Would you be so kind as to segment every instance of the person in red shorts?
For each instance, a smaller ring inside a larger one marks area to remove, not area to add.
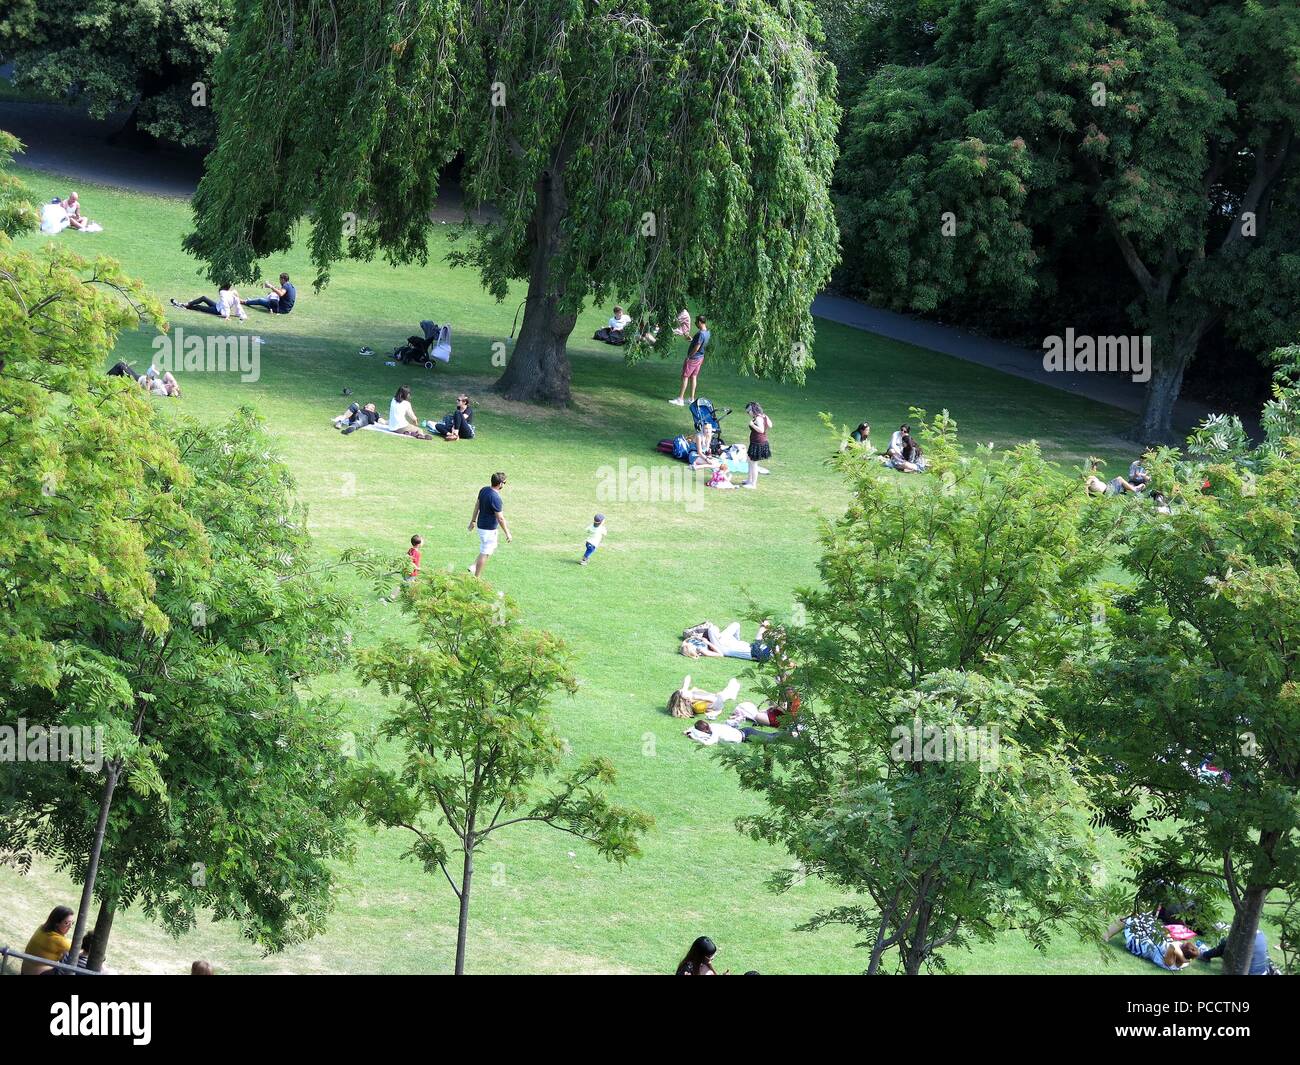
[[[668,402],[683,407],[686,403],[685,396],[688,380],[691,386],[691,401],[695,401],[699,372],[704,360],[704,353],[710,339],[710,335],[705,317],[701,315],[696,318],[697,331],[691,340],[682,369],[681,391],[678,397]]]

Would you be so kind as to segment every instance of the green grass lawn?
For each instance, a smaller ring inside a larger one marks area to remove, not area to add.
[[[319,550],[330,555],[356,545],[402,552],[413,532],[425,535],[424,566],[470,565],[477,541],[465,528],[477,490],[494,469],[509,472],[506,511],[515,539],[490,562],[488,578],[520,603],[528,623],[562,634],[574,651],[580,691],[554,708],[576,756],[599,752],[619,770],[618,799],[657,818],[641,861],[612,867],[562,834],[526,828],[500,833],[480,858],[468,956],[470,972],[669,972],[694,936],[711,934],[726,968],[775,972],[853,972],[866,962],[848,932],[796,933],[795,925],[839,896],[815,882],[776,896],[764,884],[787,856],[739,836],[733,821],[756,801],[663,711],[667,696],[688,670],[704,685],[723,685],[740,662],[688,662],[676,653],[680,629],[705,617],[724,623],[746,614],[751,597],[788,614],[796,588],[815,579],[817,519],[841,511],[845,492],[823,461],[831,448],[816,414],[826,410],[840,423],[872,422],[880,439],[907,416],[908,405],[951,410],[968,442],[1004,446],[1035,437],[1053,460],[1076,465],[1092,453],[1126,465],[1131,451],[1117,435],[1130,415],[950,358],[829,323],[819,323],[815,371],[803,389],[739,378],[713,357],[703,371],[701,393],[739,411],[753,398],[774,418],[772,472],[757,492],[695,493],[674,502],[607,501],[598,490],[608,468],[680,466],[653,451],[656,440],[687,430],[690,414],[665,402],[677,392],[680,349],[671,360],[627,367],[618,351],[587,339],[609,311],[593,307],[580,320],[571,345],[575,404],[563,413],[513,404],[492,395],[492,345],[507,339],[521,294],[499,305],[481,292],[475,275],[445,265],[441,232],[426,269],[346,262],[323,293],[312,292],[305,248],[266,265],[269,273],[287,269],[299,286],[299,304],[286,319],[252,312],[246,325],[176,310],[171,321],[188,332],[246,332],[264,339],[260,379],[242,384],[236,375],[182,374],[183,401],[155,400],[161,412],[216,420],[247,404],[264,415],[297,479]],[[339,901],[325,936],[267,959],[225,926],[205,923],[177,943],[133,910],[118,916],[108,957],[116,971],[182,971],[198,955],[231,972],[450,972],[454,943],[455,900],[446,885],[398,858],[406,843],[399,834],[361,832],[356,864],[339,869]],[[57,238],[89,254],[112,254],[162,299],[214,293],[178,245],[191,223],[187,205],[79,183],[85,209],[106,231]],[[340,437],[328,423],[352,398],[381,405],[405,381],[420,419],[441,417],[462,388],[474,397],[479,437],[470,443],[420,443],[368,433]],[[1094,944],[1062,940],[1042,956],[1016,935],[952,960],[961,972],[1158,972],[1115,949],[1103,960]],[[72,884],[42,863],[27,879],[0,869],[0,941],[21,945],[53,903],[75,901]],[[454,323],[453,362],[432,372],[383,366],[383,356],[424,318]],[[384,711],[381,697],[345,674],[335,681],[362,730]],[[402,631],[396,608],[380,601],[356,627],[360,642]],[[596,510],[607,513],[609,535],[591,565],[578,568],[585,528]],[[151,333],[123,337],[118,353],[142,369],[149,361]],[[39,201],[67,184],[46,174],[19,171]],[[728,438],[744,439],[742,412],[723,422]],[[363,344],[381,353],[369,359],[356,355]]]

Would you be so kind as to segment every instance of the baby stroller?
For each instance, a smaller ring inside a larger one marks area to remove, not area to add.
[[[689,408],[693,416],[695,428],[697,433],[707,424],[712,431],[711,444],[711,453],[716,456],[727,446],[723,438],[720,422],[721,418],[731,413],[731,408],[716,409],[709,399],[702,397],[691,401]]]
[[[406,343],[394,350],[392,357],[395,362],[423,365],[425,369],[432,370],[436,361],[448,363],[451,356],[451,328],[449,324],[441,326],[431,321],[425,320],[420,323],[424,337],[410,336]]]

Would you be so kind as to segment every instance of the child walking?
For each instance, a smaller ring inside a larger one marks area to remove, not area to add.
[[[411,569],[406,579],[407,582],[413,581],[418,575],[420,567],[421,557],[420,549],[424,541],[422,536],[416,534],[411,537],[411,546],[407,553],[411,563]]]
[[[585,566],[591,556],[595,552],[602,542],[606,532],[605,519],[604,515],[599,513],[594,516],[593,524],[588,529],[586,533],[585,553],[579,564]]]
[[[412,536],[410,541],[411,545],[407,553],[410,564],[410,570],[402,579],[403,586],[414,582],[418,576],[420,567],[421,555],[420,549],[424,541],[422,536],[417,534]],[[399,599],[401,592],[400,586],[387,597],[390,602],[395,602]]]

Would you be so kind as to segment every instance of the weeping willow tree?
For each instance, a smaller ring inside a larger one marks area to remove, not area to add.
[[[216,277],[252,278],[259,258],[288,249],[303,214],[315,218],[310,248],[321,284],[339,258],[384,255],[393,263],[424,262],[439,172],[458,153],[468,206],[493,205],[493,221],[468,228],[451,259],[478,271],[486,289],[502,301],[512,280],[528,282],[522,325],[498,388],[511,398],[564,405],[571,396],[567,338],[585,301],[620,298],[638,322],[658,328],[658,351],[667,355],[671,321],[688,297],[710,313],[718,352],[752,375],[801,381],[812,364],[810,303],[836,261],[838,236],[828,197],[838,117],[832,67],[813,49],[821,30],[805,0],[338,0],[287,5],[249,0],[219,70],[220,138],[195,202],[196,227],[187,244]],[[627,357],[644,358],[650,347],[634,343]]]

